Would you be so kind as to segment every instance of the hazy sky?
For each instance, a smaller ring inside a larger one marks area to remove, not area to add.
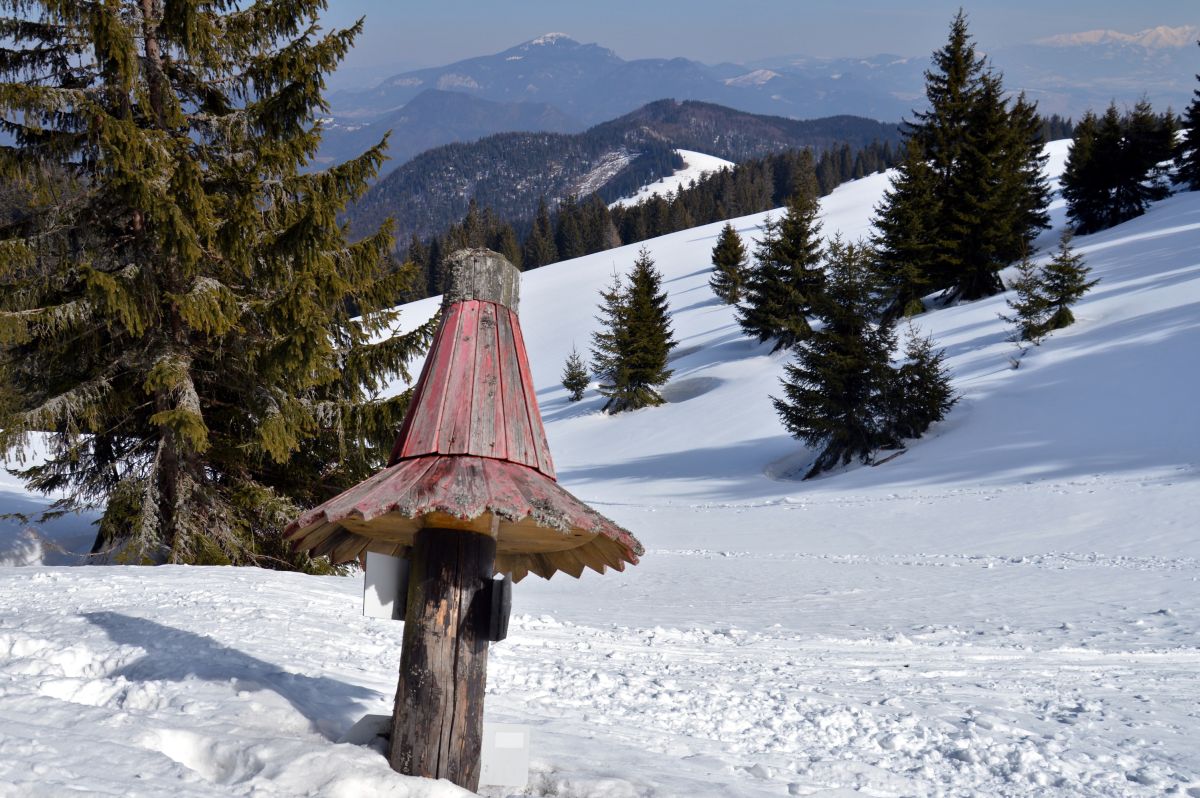
[[[750,61],[776,55],[854,56],[888,52],[903,55],[926,54],[944,42],[948,23],[960,5],[966,8],[976,40],[984,49],[1025,42],[1048,35],[1104,28],[1132,32],[1160,25],[1200,24],[1200,0],[1010,0],[969,3],[935,0],[649,0],[412,0],[331,0],[327,20],[339,26],[365,15],[367,27],[347,65],[347,73],[396,66],[397,70],[444,64],[467,57],[497,52],[546,32],[566,32],[578,41],[604,44],[625,59],[681,56],[709,63]]]

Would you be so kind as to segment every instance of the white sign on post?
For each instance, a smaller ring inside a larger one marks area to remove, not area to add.
[[[366,563],[364,579],[363,610],[364,616],[369,617],[396,620],[402,620],[406,596],[408,581],[408,559],[368,552],[366,556]]]
[[[530,727],[525,725],[492,723],[484,722],[482,738],[480,785],[524,788],[529,780]]]

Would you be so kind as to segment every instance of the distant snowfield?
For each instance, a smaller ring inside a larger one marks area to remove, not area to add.
[[[572,344],[587,349],[598,289],[633,264],[636,245],[550,266],[523,276],[521,319],[560,482],[639,535],[648,550],[641,564],[622,573],[524,581],[515,589],[512,634],[492,649],[487,716],[533,726],[534,777],[527,792],[489,789],[486,795],[630,796],[927,795],[1200,796],[1200,454],[1195,398],[1200,392],[1200,191],[1165,199],[1142,218],[1075,242],[1102,282],[1077,306],[1078,325],[1055,334],[1011,369],[1003,296],[937,311],[916,321],[946,349],[962,400],[947,419],[892,462],[795,482],[812,455],[785,434],[769,406],[787,357],[746,340],[706,285],[718,223],[647,242],[665,278],[677,340],[668,405],[608,418],[593,387],[581,403],[570,404],[557,380]],[[360,580],[213,568],[68,568],[0,566],[0,797],[62,794],[220,796],[444,796],[453,788],[395,776],[375,751],[334,742],[363,714],[390,712],[403,625],[360,617]],[[843,186],[822,202],[825,233],[861,238],[888,179],[877,175]],[[437,300],[406,307],[404,325],[424,322]],[[756,236],[761,214],[733,221],[745,238]],[[1060,172],[1067,145],[1051,144],[1052,174]],[[0,559],[22,546],[11,525]]]
[[[675,151],[684,159],[684,168],[677,170],[671,175],[643,187],[631,197],[623,198],[610,204],[610,208],[626,205],[634,205],[647,199],[656,194],[665,198],[668,193],[676,193],[693,181],[698,181],[707,174],[734,167],[735,163],[707,154],[680,149]]]

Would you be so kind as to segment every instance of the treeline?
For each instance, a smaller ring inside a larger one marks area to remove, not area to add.
[[[613,221],[620,233],[622,244],[633,243],[695,226],[751,214],[781,206],[796,189],[799,176],[815,171],[819,193],[825,195],[844,182],[887,169],[894,165],[894,150],[889,142],[873,142],[855,151],[848,143],[824,152],[814,161],[811,150],[795,150],[748,161],[732,169],[721,170],[680,190],[678,194],[654,195],[637,205],[616,207],[612,211]]]
[[[1170,110],[1161,114],[1155,113],[1149,102],[1144,100],[1124,115],[1112,103],[1101,117],[1090,111],[1077,124],[1062,180],[1062,193],[1068,204],[1068,214],[1077,233],[1087,234],[1119,224],[1142,214],[1150,202],[1165,198],[1170,192],[1170,161],[1183,153],[1175,146],[1180,123]]]
[[[676,193],[656,194],[638,204],[609,207],[600,193],[582,200],[570,195],[552,212],[543,196],[532,219],[515,225],[502,219],[496,212],[471,200],[465,217],[441,235],[422,240],[412,235],[403,259],[416,265],[422,277],[408,299],[439,294],[444,288],[443,258],[462,247],[485,247],[497,250],[524,271],[728,218],[752,214],[783,205],[795,189],[801,176],[815,173],[819,194],[825,195],[844,182],[892,167],[896,156],[891,143],[876,141],[856,150],[847,143],[822,153],[815,161],[810,150],[794,150],[750,160],[705,176]]]
[[[1057,114],[1052,114],[1051,116],[1042,118],[1040,129],[1040,136],[1043,142],[1054,141],[1073,137],[1075,126],[1070,118],[1065,118]]]

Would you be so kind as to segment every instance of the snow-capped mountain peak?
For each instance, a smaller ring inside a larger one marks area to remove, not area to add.
[[[540,46],[560,44],[579,44],[569,34],[558,32],[551,32],[542,35],[526,43],[531,46]]]
[[[1109,29],[1100,29],[1082,32],[1060,34],[1036,40],[1034,43],[1056,47],[1072,47],[1117,44],[1137,45],[1149,49],[1174,49],[1192,46],[1200,37],[1200,26],[1189,25],[1176,27],[1166,26],[1159,26],[1128,34]]]

